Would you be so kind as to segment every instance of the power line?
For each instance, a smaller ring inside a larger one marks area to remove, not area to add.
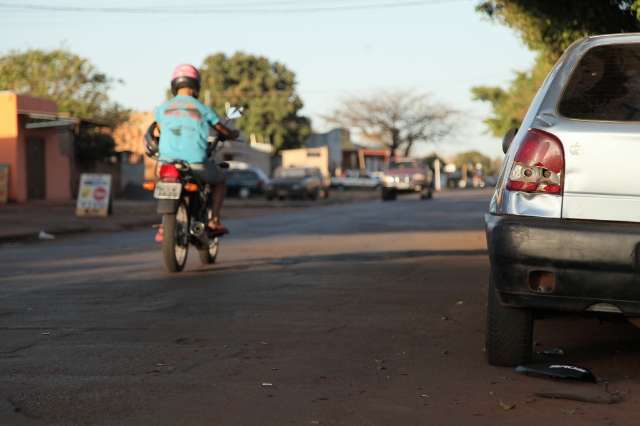
[[[17,11],[74,13],[103,13],[114,14],[163,15],[167,14],[176,15],[253,14],[305,13],[373,10],[402,8],[424,6],[451,3],[469,2],[472,0],[406,0],[393,3],[381,3],[355,4],[331,6],[290,7],[258,8],[232,8],[219,7],[211,8],[201,8],[197,10],[185,10],[185,8],[171,8],[163,7],[159,8],[143,7],[99,7],[52,5],[29,3],[24,4],[0,2],[0,9],[9,9]],[[274,6],[279,2],[275,2],[271,4]],[[288,3],[283,0],[280,4]]]

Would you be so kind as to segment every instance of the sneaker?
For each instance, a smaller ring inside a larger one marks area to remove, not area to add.
[[[164,234],[163,229],[164,228],[160,227],[157,232],[154,239],[158,243],[162,243]]]

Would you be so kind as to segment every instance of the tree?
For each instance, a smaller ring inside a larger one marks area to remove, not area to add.
[[[47,51],[36,49],[31,49],[23,52],[17,51],[12,51],[5,55],[0,57],[0,90],[12,90],[19,94],[25,94],[50,99],[56,102],[60,111],[66,112],[75,117],[100,121],[110,125],[114,125],[127,118],[127,111],[117,104],[109,100],[108,92],[116,81],[100,71],[86,59],[64,49],[58,49]]]
[[[129,112],[109,99],[108,92],[116,81],[101,72],[86,59],[64,49],[57,49],[49,51],[32,49],[22,52],[13,50],[0,58],[0,90],[11,90],[17,93],[49,99],[55,101],[60,112],[65,112],[76,118],[87,119],[98,125],[81,126],[75,142],[77,159],[82,163],[92,163],[108,157],[112,154],[115,145],[112,137],[103,129],[114,128],[127,119]]]
[[[474,167],[478,164],[482,164],[482,169],[486,175],[493,175],[498,172],[499,162],[498,163],[487,156],[477,151],[469,151],[460,153],[455,157],[454,162],[455,165],[460,168],[465,164]]]
[[[301,146],[303,141],[310,135],[311,129],[310,119],[299,114],[304,105],[296,90],[295,74],[284,65],[277,62],[271,62],[267,58],[243,53],[237,53],[229,57],[221,53],[206,57],[201,68],[202,82],[201,99],[218,112],[224,111],[225,103],[245,107],[245,114],[237,122],[238,126],[245,134],[254,135],[257,139],[273,145],[275,154],[283,149],[295,148]]]
[[[525,72],[518,72],[506,90],[498,87],[478,87],[473,89],[474,99],[489,102],[493,107],[493,116],[484,121],[492,133],[501,138],[510,127],[518,127],[526,112],[530,102],[552,66],[568,46],[575,41],[588,35],[637,31],[640,30],[640,23],[637,15],[640,11],[640,0],[558,0],[554,1],[542,0],[486,0],[477,7],[478,11],[494,21],[514,29],[529,48],[538,54],[533,70]]]
[[[405,90],[399,91],[382,91],[369,96],[349,98],[343,101],[341,106],[332,114],[324,119],[331,123],[356,130],[365,138],[373,142],[381,143],[389,148],[392,156],[395,156],[398,150],[402,149],[405,156],[409,155],[416,143],[425,143],[437,141],[451,134],[454,128],[456,112],[444,105],[433,103],[427,94]]]
[[[492,115],[484,120],[493,135],[501,138],[512,128],[518,128],[528,109],[529,105],[551,68],[550,64],[545,61],[538,61],[530,72],[517,72],[509,87],[505,89],[491,86],[481,86],[472,88],[473,99],[490,103],[492,107]]]

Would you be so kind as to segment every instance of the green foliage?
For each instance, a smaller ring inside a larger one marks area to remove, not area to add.
[[[455,157],[454,162],[455,165],[460,168],[465,164],[466,164],[474,168],[477,163],[481,164],[483,170],[486,175],[493,175],[497,173],[499,165],[496,161],[493,160],[489,157],[477,151],[468,151],[459,154]]]
[[[480,4],[477,9],[498,22],[508,26],[516,31],[531,50],[543,53],[542,59],[551,62],[555,62],[565,49],[577,39],[590,35],[637,31],[640,27],[638,20],[633,9],[637,7],[639,0],[487,0]]]
[[[105,160],[115,153],[115,141],[111,135],[91,126],[81,129],[75,139],[76,158],[79,163],[85,165],[90,165]]]
[[[590,35],[636,31],[640,30],[640,0],[485,0],[476,9],[494,21],[514,29],[526,45],[539,54],[532,70],[525,72],[517,72],[509,87],[505,89],[494,87],[478,87],[473,89],[474,99],[488,102],[492,105],[493,115],[485,121],[491,132],[496,136],[502,137],[510,127],[518,127],[526,112],[530,102],[552,66],[569,45],[580,38]]]
[[[56,102],[60,111],[67,112],[74,117],[97,120],[111,126],[116,125],[127,118],[128,112],[109,100],[108,93],[115,81],[100,71],[86,59],[64,49],[58,49],[47,51],[36,49],[21,51],[12,51],[5,55],[0,57],[0,90],[12,90],[19,94],[23,94],[50,99]]]
[[[295,74],[282,64],[270,61],[264,57],[241,53],[237,53],[229,57],[220,53],[209,56],[205,59],[201,68],[202,79],[201,98],[218,112],[223,112],[225,103],[245,107],[245,114],[237,122],[238,127],[246,134],[254,134],[258,139],[273,145],[276,153],[284,149],[300,147],[311,131],[310,119],[299,114],[304,105],[296,90]]]
[[[499,87],[483,86],[476,87],[472,89],[473,99],[491,103],[493,112],[491,116],[483,120],[493,135],[500,137],[504,136],[510,128],[518,128],[528,109],[530,103],[549,71],[551,66],[545,61],[538,61],[530,72],[517,72],[509,87],[505,89]]]
[[[108,93],[116,81],[101,72],[86,59],[64,49],[57,49],[49,51],[32,49],[21,52],[13,50],[0,58],[0,90],[10,90],[16,93],[49,99],[55,101],[60,111],[68,113],[73,117],[84,119],[100,126],[83,125],[75,139],[76,157],[81,164],[89,164],[106,159],[113,154],[115,145],[114,140],[104,128],[114,128],[128,119],[129,111],[110,100]]]

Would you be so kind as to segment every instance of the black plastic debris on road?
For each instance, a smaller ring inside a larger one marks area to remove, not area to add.
[[[595,376],[589,369],[572,365],[552,363],[550,364],[524,366],[520,366],[516,367],[515,371],[522,374],[533,376],[550,378],[554,379],[571,380],[593,383],[597,383],[597,380]]]

